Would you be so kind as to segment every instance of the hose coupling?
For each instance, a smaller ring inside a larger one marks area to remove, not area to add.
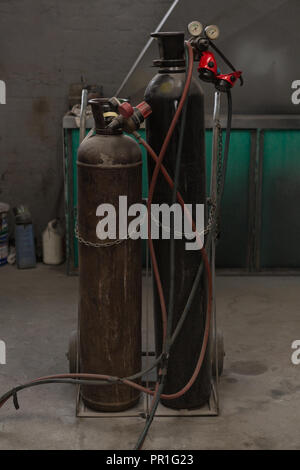
[[[161,380],[162,382],[163,377],[167,375],[168,366],[169,358],[169,353],[165,352],[162,355],[160,363],[160,367],[158,375],[158,379],[161,384]]]
[[[117,104],[117,108],[119,115],[114,118],[111,122],[108,127],[114,129],[121,128],[126,132],[131,134],[139,129],[141,125],[144,121],[152,112],[151,108],[148,103],[144,101],[134,107],[128,102],[120,103],[118,99],[114,97],[109,101],[116,106]]]

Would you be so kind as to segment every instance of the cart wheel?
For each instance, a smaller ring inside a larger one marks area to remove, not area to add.
[[[77,362],[78,350],[78,343],[77,330],[73,330],[70,336],[68,352],[66,355],[69,362],[69,371],[70,373],[74,373],[78,372]]]
[[[212,365],[212,373],[215,378],[216,375],[216,365],[218,361],[218,377],[219,376],[221,376],[223,371],[224,359],[225,354],[223,333],[219,330],[217,333],[217,348],[218,360],[217,362],[216,359],[216,352],[214,346],[214,341],[213,344]]]

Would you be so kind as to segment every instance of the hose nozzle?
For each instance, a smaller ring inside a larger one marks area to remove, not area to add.
[[[152,112],[150,105],[144,101],[134,107],[128,102],[121,103],[119,102],[117,110],[118,109],[119,114],[116,118],[112,120],[108,127],[112,129],[120,128],[121,127],[125,132],[132,133],[138,130],[144,121]],[[114,102],[117,103],[117,99],[113,97]]]

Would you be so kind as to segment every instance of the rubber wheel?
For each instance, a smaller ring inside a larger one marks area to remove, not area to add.
[[[77,330],[73,330],[70,336],[69,342],[69,346],[67,356],[69,363],[69,371],[70,373],[74,373],[78,372],[77,362],[78,350],[78,343]]]
[[[216,352],[214,346],[214,341],[213,343],[212,364],[212,373],[215,378],[216,376],[216,365],[218,361],[218,377],[219,376],[221,376],[223,371],[224,361],[225,352],[224,347],[224,341],[223,334],[220,330],[217,333],[217,342],[218,356],[218,360],[217,362],[216,359]]]

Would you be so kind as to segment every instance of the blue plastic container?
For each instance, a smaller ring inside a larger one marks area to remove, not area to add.
[[[3,265],[7,264],[8,250],[8,234],[2,234],[4,235],[0,235],[0,266]]]
[[[3,265],[7,264],[7,260],[9,248],[9,244],[8,223],[8,216],[9,210],[10,208],[8,204],[1,202],[0,203],[0,266]]]
[[[26,224],[22,225],[18,223],[15,227],[16,253],[16,259],[18,268],[21,269],[32,268],[36,266],[36,259],[34,239],[33,226],[32,224]]]

